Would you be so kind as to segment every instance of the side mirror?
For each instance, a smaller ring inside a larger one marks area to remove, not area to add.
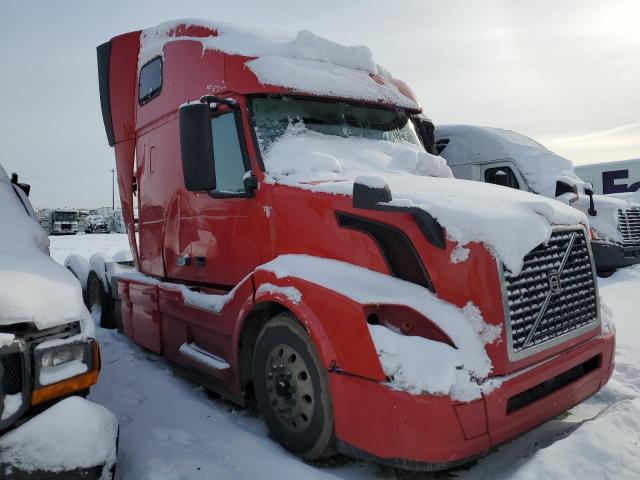
[[[18,176],[16,173],[12,173],[11,179],[11,183],[15,185],[22,190],[25,195],[25,196],[29,197],[31,187],[29,184],[21,183],[18,180]]]
[[[216,184],[211,114],[209,104],[198,103],[185,105],[180,108],[179,114],[180,142],[185,188],[190,191],[206,191],[216,189]]]
[[[494,183],[501,186],[508,187],[508,177],[506,172],[502,170],[498,170],[495,175],[495,178]]]

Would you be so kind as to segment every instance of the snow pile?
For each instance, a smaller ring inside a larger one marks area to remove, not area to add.
[[[14,394],[4,394],[4,400],[2,414],[0,417],[0,420],[5,420],[12,416],[19,410],[22,405],[22,393],[16,393]]]
[[[282,255],[257,269],[271,272],[278,278],[294,277],[310,282],[364,304],[390,304],[407,306],[426,316],[449,336],[458,349],[422,338],[404,336],[383,327],[370,326],[370,333],[386,375],[393,378],[390,383],[393,387],[415,393],[430,393],[436,395],[449,395],[456,400],[471,401],[497,386],[497,382],[480,383],[491,373],[492,365],[484,347],[488,343],[499,341],[501,327],[485,324],[478,310],[471,305],[461,309],[438,298],[425,288],[396,278],[339,261],[303,255]]]
[[[83,290],[87,288],[87,282],[90,269],[89,263],[85,258],[81,256],[76,254],[72,254],[66,258],[64,262],[64,266],[71,270],[81,283]]]
[[[262,84],[284,87],[301,92],[389,103],[409,108],[420,108],[415,102],[402,94],[393,82],[390,74],[376,63],[369,48],[365,46],[344,46],[303,30],[294,35],[283,33],[278,34],[240,27],[224,23],[213,23],[200,20],[178,20],[161,24],[143,31],[140,38],[139,68],[155,57],[163,55],[163,47],[167,42],[186,40],[201,42],[203,51],[213,50],[230,54],[256,58],[245,63]],[[216,31],[218,35],[204,37],[182,36],[189,28],[200,26]]]
[[[256,291],[256,296],[264,294],[276,295],[280,295],[286,298],[294,304],[299,304],[302,299],[302,295],[300,291],[294,287],[290,286],[280,287],[270,283],[262,283]]]
[[[32,323],[40,329],[76,321],[84,322],[90,318],[84,305],[80,286],[73,274],[49,257],[49,243],[46,235],[38,223],[29,216],[1,166],[0,167],[0,220],[6,227],[0,236],[0,325],[9,325],[22,322]],[[85,333],[91,334],[92,324],[86,323]]]
[[[471,125],[442,125],[435,128],[435,137],[436,141],[448,138],[449,142],[441,154],[451,166],[502,160],[512,160],[517,166],[532,191],[551,198],[555,197],[556,181],[561,180],[568,184],[577,186],[579,192],[583,192],[585,182],[576,175],[571,161],[554,153],[535,141],[523,135],[509,130]]]
[[[205,310],[215,314],[219,314],[227,303],[232,300],[235,294],[235,288],[228,293],[219,295],[199,292],[192,290],[185,285],[163,282],[160,285],[164,288],[180,291],[184,299],[183,304],[189,306],[203,310]],[[242,280],[239,285],[243,283]]]
[[[383,177],[389,184],[393,198],[391,205],[421,208],[436,218],[446,230],[449,239],[463,246],[471,242],[481,242],[516,275],[521,269],[524,256],[534,248],[549,239],[554,224],[588,224],[584,214],[568,206],[544,197],[517,190],[502,188],[479,182],[454,179],[449,168],[442,158],[428,154],[419,146],[403,142],[392,142],[354,137],[345,138],[309,131],[300,125],[290,126],[285,134],[269,146],[263,157],[268,182],[298,187],[314,191],[348,195],[352,194],[354,179],[362,175]]]
[[[618,210],[625,210],[633,206],[630,201],[603,195],[593,195],[594,205],[597,212],[596,216],[588,216],[589,223],[592,228],[597,234],[598,238],[608,240],[615,242],[622,242],[623,239],[618,228],[619,223],[618,218]],[[571,206],[587,214],[590,204],[590,200],[588,196],[584,194],[579,194],[577,201],[574,194]]]
[[[8,333],[0,333],[0,348],[11,345],[15,338],[15,335]]]
[[[116,461],[116,441],[118,422],[114,415],[102,406],[90,402],[78,397],[71,397],[58,403],[21,426],[0,437],[0,463],[5,469],[5,474],[9,474],[14,469],[24,472],[44,471],[49,472],[57,472],[103,465],[103,478],[110,478],[107,474]]]
[[[467,260],[470,254],[470,250],[464,247],[457,245],[452,251],[450,258],[450,262],[454,264],[463,262]]]
[[[133,261],[133,257],[130,249],[125,249],[127,250],[121,250],[117,252],[112,256],[112,260],[118,263],[131,262]]]
[[[569,478],[597,478],[626,479],[637,478],[640,470],[640,397],[614,405],[593,421],[585,423],[568,437],[555,443],[551,447],[540,450],[526,463],[515,471],[515,477],[522,480],[531,480]]]

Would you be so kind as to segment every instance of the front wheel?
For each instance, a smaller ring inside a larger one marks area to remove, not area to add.
[[[306,460],[312,460],[329,457],[335,453],[334,423],[327,374],[321,363],[316,349],[307,333],[291,314],[285,313],[276,316],[265,325],[257,340],[254,352],[253,369],[254,387],[259,408],[273,438],[285,448]]]

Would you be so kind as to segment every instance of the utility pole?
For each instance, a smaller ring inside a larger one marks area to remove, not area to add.
[[[115,210],[115,192],[114,194],[115,186],[114,188],[115,177],[114,175],[115,169],[112,168],[111,170],[112,176],[112,210]]]

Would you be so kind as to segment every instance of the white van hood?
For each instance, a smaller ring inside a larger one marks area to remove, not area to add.
[[[385,181],[390,187],[393,198],[392,205],[418,207],[432,215],[445,229],[449,239],[462,245],[472,242],[483,243],[492,254],[502,261],[509,270],[516,273],[521,269],[524,256],[535,247],[549,240],[553,225],[588,225],[585,216],[577,210],[554,200],[521,191],[473,181],[455,179],[443,158],[427,154],[422,147],[412,144],[351,137],[345,138],[322,134],[297,127],[290,130],[263,152],[267,182],[334,194],[352,195],[355,178],[375,186]]]
[[[549,150],[544,146],[525,136],[509,130],[471,125],[445,125],[436,127],[435,132],[436,141],[448,138],[449,142],[441,154],[447,161],[452,166],[510,160],[514,162],[524,177],[530,190],[551,198],[555,198],[556,188],[556,182],[560,180],[572,186],[576,186],[579,193],[584,191],[585,182],[575,174],[573,163],[569,160]]]
[[[92,336],[93,325],[87,310],[83,302],[80,284],[68,270],[49,257],[49,240],[39,224],[29,216],[16,193],[4,169],[0,166],[0,220],[5,227],[0,238],[0,325],[8,325],[25,322],[34,324],[38,329],[42,329],[80,320],[85,334]]]

